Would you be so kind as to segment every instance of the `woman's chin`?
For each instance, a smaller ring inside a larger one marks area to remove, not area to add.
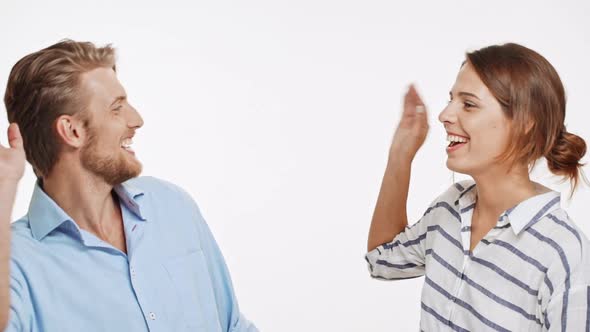
[[[446,165],[449,170],[455,172],[455,173],[459,173],[469,175],[469,170],[464,167],[461,167],[454,162],[454,161],[447,159]]]

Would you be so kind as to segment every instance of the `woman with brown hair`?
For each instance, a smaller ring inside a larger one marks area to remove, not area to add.
[[[421,331],[580,331],[589,329],[590,277],[589,242],[560,206],[560,194],[532,181],[529,176],[530,169],[539,158],[546,158],[550,171],[571,180],[573,193],[582,175],[580,161],[587,149],[583,139],[567,131],[564,124],[566,104],[564,88],[556,71],[546,59],[534,51],[517,44],[493,45],[467,54],[450,94],[450,101],[438,117],[447,132],[447,166],[450,170],[469,175],[474,179],[455,183],[432,203],[417,223],[408,226],[406,207],[412,160],[423,143],[428,131],[427,113],[423,103],[412,85],[405,96],[403,113],[389,151],[389,158],[369,232],[367,260],[373,278],[393,280],[425,276],[422,298]]]

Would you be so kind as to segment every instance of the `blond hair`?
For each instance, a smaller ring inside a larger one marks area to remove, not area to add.
[[[13,67],[10,73],[4,99],[9,122],[15,122],[19,125],[23,138],[24,148],[28,160],[38,177],[42,177],[48,174],[57,161],[61,145],[58,139],[54,124],[56,119],[62,115],[85,114],[86,101],[81,98],[80,87],[80,77],[84,73],[102,66],[116,70],[115,59],[115,50],[109,45],[102,47],[96,47],[93,43],[68,40],[63,40],[55,44],[26,56],[19,60]]]

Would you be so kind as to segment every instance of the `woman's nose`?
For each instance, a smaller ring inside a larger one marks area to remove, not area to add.
[[[452,102],[450,102],[441,112],[438,117],[438,119],[441,123],[445,124],[446,123],[452,123],[456,122],[456,113],[452,104]]]

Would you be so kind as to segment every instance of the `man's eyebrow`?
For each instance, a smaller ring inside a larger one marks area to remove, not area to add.
[[[123,101],[125,101],[127,97],[125,96],[119,96],[115,98],[115,99],[110,106],[112,106],[117,103]]]

